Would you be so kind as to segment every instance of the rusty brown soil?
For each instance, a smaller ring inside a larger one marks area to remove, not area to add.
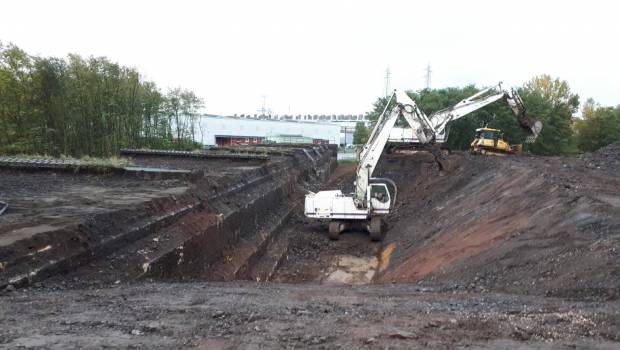
[[[616,169],[620,146],[613,145],[592,156],[578,158],[504,157],[468,157],[455,173],[434,177],[432,164],[422,163],[414,181],[404,181],[400,206],[389,219],[391,225],[385,244],[393,246],[389,264],[377,282],[409,282],[430,281],[443,284],[445,288],[501,291],[505,292],[614,300],[619,297],[620,284],[618,258],[620,251],[620,178]],[[399,163],[397,155],[387,160],[384,170],[388,173]]]

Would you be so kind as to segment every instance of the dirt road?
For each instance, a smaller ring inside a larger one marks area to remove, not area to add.
[[[297,285],[243,282],[221,283],[143,283],[100,289],[61,290],[35,289],[16,291],[0,298],[0,342],[4,348],[74,349],[93,348],[169,349],[174,348],[217,349],[273,349],[277,348],[344,349],[364,348],[373,349],[451,349],[455,348],[498,349],[617,349],[620,332],[620,305],[616,302],[601,304],[501,294],[435,293],[432,288],[406,284],[345,287],[304,284]]]

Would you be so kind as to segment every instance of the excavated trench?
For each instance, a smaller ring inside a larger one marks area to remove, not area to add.
[[[253,267],[298,207],[294,204],[306,189],[315,189],[326,180],[335,164],[335,150],[322,146],[280,148],[243,149],[243,154],[201,156],[150,152],[127,151],[135,166],[130,169],[86,169],[54,163],[34,164],[24,161],[3,164],[0,195],[11,207],[0,219],[0,288],[8,286],[19,287],[41,282],[80,285],[101,285],[146,279],[189,279],[228,280],[248,278]]]
[[[135,167],[127,169],[85,169],[53,162],[43,166],[21,162],[17,165],[0,164],[0,200],[10,205],[0,217],[0,306],[0,344],[7,348],[143,348],[147,349],[350,348],[612,349],[620,342],[619,294],[620,288],[620,143],[580,157],[474,157],[455,153],[450,162],[459,166],[448,173],[440,171],[428,153],[403,151],[383,155],[374,175],[393,179],[399,187],[399,202],[386,220],[388,225],[383,243],[371,242],[364,232],[344,232],[338,241],[329,241],[326,224],[304,218],[301,208],[304,192],[324,188],[350,190],[356,165],[335,163],[334,151],[319,147],[246,147],[210,155],[129,152]]]
[[[391,178],[397,183],[400,199],[387,219],[387,232],[382,243],[371,243],[366,233],[345,232],[337,242],[328,240],[326,223],[306,219],[297,211],[260,263],[278,268],[251,277],[278,282],[338,284],[395,283],[415,283],[423,288],[454,292],[495,292],[594,300],[617,300],[620,296],[620,273],[617,262],[620,246],[620,144],[614,144],[593,154],[580,157],[535,157],[526,155],[510,157],[478,157],[455,153],[450,159],[455,168],[449,172],[440,171],[429,153],[405,151],[383,155],[374,176]],[[342,165],[332,175],[326,187],[351,190],[355,166]]]
[[[306,219],[302,214],[304,191],[331,188],[351,190],[356,165],[344,163],[336,167],[335,150],[317,146],[244,148],[245,156],[200,158],[193,155],[128,153],[140,171],[110,174],[70,172],[48,169],[2,168],[3,181],[0,196],[12,206],[0,219],[0,286],[21,286],[42,282],[52,285],[98,286],[145,280],[191,281],[196,280],[221,281],[242,280],[329,284],[416,283],[426,288],[451,291],[490,291],[576,298],[617,299],[620,282],[616,261],[620,247],[620,181],[617,174],[620,151],[618,145],[582,158],[476,157],[458,153],[450,157],[455,169],[450,172],[440,171],[428,152],[401,151],[383,156],[374,176],[391,178],[398,184],[399,201],[387,220],[387,232],[383,242],[371,242],[365,232],[344,232],[338,241],[328,240],[326,223]]]

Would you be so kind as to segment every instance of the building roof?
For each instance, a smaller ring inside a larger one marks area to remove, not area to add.
[[[284,123],[295,124],[320,125],[327,126],[335,126],[340,128],[340,126],[334,123],[322,122],[315,122],[296,120],[283,120],[263,119],[245,118],[229,116],[225,116],[209,114],[204,114],[200,117],[223,119],[239,120],[243,120],[259,122]]]

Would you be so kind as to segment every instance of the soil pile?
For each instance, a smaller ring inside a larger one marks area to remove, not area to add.
[[[614,169],[620,158],[620,144],[613,144],[586,158],[536,157],[525,156],[503,157],[473,157],[466,155],[461,167],[453,173],[442,176],[431,161],[401,154],[387,155],[380,165],[381,176],[392,177],[399,183],[400,199],[396,209],[388,219],[390,226],[386,239],[381,263],[385,270],[378,278],[379,282],[428,282],[440,285],[443,289],[488,290],[516,293],[594,299],[617,299],[620,295],[620,269],[617,262],[620,255],[620,178]]]
[[[586,163],[588,167],[593,168],[599,169],[603,171],[612,172],[616,174],[620,173],[620,141],[619,141],[601,148],[591,154],[580,156]]]

